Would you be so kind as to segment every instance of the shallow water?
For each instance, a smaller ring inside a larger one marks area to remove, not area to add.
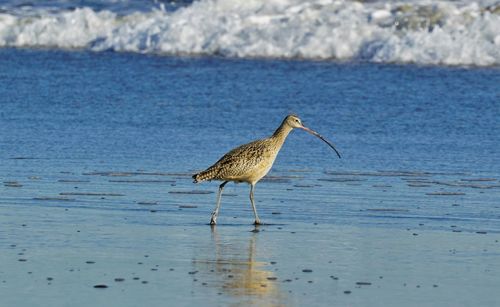
[[[345,305],[408,306],[437,305],[494,306],[500,303],[496,287],[500,270],[500,162],[498,69],[474,69],[301,61],[241,60],[216,58],[164,57],[129,54],[0,49],[0,98],[0,247],[0,303],[7,306],[52,305],[163,305],[169,301],[179,305],[235,305],[239,303],[259,305]],[[271,134],[288,112],[297,112],[306,124],[334,142],[344,158],[340,159],[320,141],[301,131],[292,132],[268,177],[256,186],[257,209],[264,225],[254,230],[247,184],[227,184],[217,228],[207,226],[218,183],[193,184],[189,175],[210,165],[232,147]]]

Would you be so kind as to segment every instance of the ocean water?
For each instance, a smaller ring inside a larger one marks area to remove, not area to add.
[[[237,305],[282,306],[324,305],[359,306],[497,306],[500,268],[500,64],[498,1],[422,1],[382,2],[320,1],[302,2],[289,0],[266,2],[202,1],[196,2],[62,1],[0,1],[0,263],[0,306],[89,306]],[[247,184],[227,184],[217,227],[208,226],[218,182],[192,184],[191,174],[204,169],[233,147],[271,134],[289,112],[298,114],[306,125],[334,142],[343,159],[319,140],[302,131],[292,131],[268,176],[256,185],[255,199],[263,226],[254,229]]]
[[[359,60],[381,63],[405,63],[488,66],[500,64],[500,3],[494,0],[468,1],[433,1],[423,0],[390,2],[380,1],[339,1],[329,0],[303,1],[297,0],[263,1],[233,1],[215,0],[166,2],[162,1],[67,1],[61,0],[32,2],[16,1],[0,1],[0,47],[31,47],[77,49],[100,51],[124,51],[149,54],[188,55],[217,55],[237,57]]]

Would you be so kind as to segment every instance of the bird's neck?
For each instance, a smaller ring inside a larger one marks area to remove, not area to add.
[[[293,128],[288,125],[284,122],[277,128],[277,129],[274,133],[271,138],[280,145],[282,145],[285,141],[288,135],[293,129]]]

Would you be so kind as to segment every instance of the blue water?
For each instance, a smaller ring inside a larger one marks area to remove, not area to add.
[[[60,306],[113,305],[117,306],[162,305],[172,300],[179,305],[331,305],[373,306],[498,305],[500,193],[500,70],[496,68],[467,68],[351,62],[201,57],[173,57],[127,53],[3,48],[0,53],[0,261],[6,265],[0,268],[0,305],[30,306],[37,304]],[[192,184],[190,175],[209,166],[232,147],[270,135],[288,113],[298,113],[304,123],[335,143],[343,157],[339,160],[326,144],[302,131],[293,131],[282,149],[268,178],[257,185],[256,201],[263,227],[254,231],[247,184],[227,185],[217,228],[207,227],[218,183]],[[94,289],[96,284],[106,284],[108,289]]]
[[[404,226],[416,220],[424,220],[432,228],[448,228],[457,218],[468,231],[500,231],[498,209],[500,162],[500,105],[498,88],[500,73],[498,69],[475,69],[324,62],[147,56],[134,54],[4,49],[0,51],[1,79],[8,85],[0,89],[2,98],[0,151],[2,178],[5,183],[49,176],[50,180],[88,180],[87,174],[131,172],[159,173],[159,187],[135,185],[135,195],[128,194],[129,184],[110,184],[111,180],[96,179],[99,186],[89,187],[83,192],[125,193],[132,209],[150,193],[155,202],[167,201],[171,206],[185,200],[182,196],[162,194],[168,183],[161,185],[164,173],[185,176],[170,189],[216,191],[216,184],[192,185],[189,176],[207,167],[232,148],[255,139],[269,136],[289,112],[298,113],[305,123],[335,143],[344,158],[340,159],[324,143],[302,131],[293,131],[283,147],[270,174],[279,180],[259,184],[258,200],[267,219],[282,221],[310,218],[331,224]],[[30,205],[36,197],[49,197],[68,192],[66,188],[43,181],[24,191],[5,187],[5,202],[14,201]],[[207,216],[213,203],[212,195],[192,195],[189,204],[202,204],[194,212]],[[248,210],[247,186],[229,186],[229,194],[239,194],[237,210]],[[116,202],[98,204],[83,202],[87,207],[116,208]],[[289,214],[276,216],[270,213],[283,210]],[[380,213],[379,209],[398,209]],[[309,208],[304,215],[303,202]],[[453,204],[461,208],[448,208]]]
[[[472,69],[301,61],[237,60],[217,58],[162,57],[128,54],[2,49],[0,53],[2,107],[0,114],[2,135],[0,156],[4,159],[19,157],[39,158],[54,167],[76,162],[83,167],[102,160],[138,168],[156,166],[174,171],[189,171],[202,169],[230,149],[245,142],[270,135],[287,113],[298,113],[305,123],[334,142],[344,156],[338,161],[327,146],[300,131],[291,134],[275,165],[277,169],[309,168],[316,170],[408,170],[469,173],[487,176],[498,175],[500,168],[500,97],[500,73],[498,69]]]

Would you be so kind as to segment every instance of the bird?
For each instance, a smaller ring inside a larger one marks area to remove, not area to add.
[[[284,119],[281,124],[270,137],[254,141],[240,146],[233,149],[220,158],[219,160],[205,170],[193,175],[193,183],[198,183],[204,181],[208,181],[217,180],[222,182],[219,186],[215,207],[211,214],[210,225],[216,225],[220,208],[221,196],[225,185],[230,181],[238,183],[244,182],[250,184],[250,200],[255,219],[254,225],[261,224],[254,201],[254,192],[256,184],[269,172],[281,148],[290,132],[296,128],[304,130],[319,138],[331,147],[340,159],[342,157],[334,145],[318,133],[311,129],[304,126],[300,118],[294,114],[289,114]]]

